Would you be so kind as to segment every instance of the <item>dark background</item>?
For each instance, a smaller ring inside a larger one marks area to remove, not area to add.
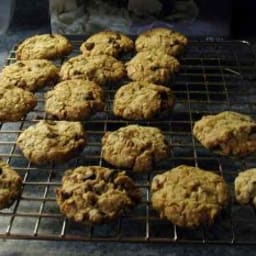
[[[230,30],[230,34],[229,32],[231,38],[256,38],[256,1],[252,0],[196,0],[200,8],[200,12],[199,19],[206,19],[213,23],[218,21],[222,21],[229,24]],[[50,23],[49,19],[48,6],[48,0],[16,0],[16,5],[13,19],[11,24],[11,28],[14,27],[17,29],[21,27],[39,27],[44,26]]]

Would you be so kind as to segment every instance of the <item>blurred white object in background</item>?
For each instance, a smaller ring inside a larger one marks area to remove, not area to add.
[[[15,4],[15,0],[0,0],[0,34],[4,34],[7,30],[10,24],[10,22],[12,18]]]

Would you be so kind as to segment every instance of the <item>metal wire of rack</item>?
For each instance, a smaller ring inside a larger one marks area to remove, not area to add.
[[[170,84],[176,96],[176,105],[174,110],[168,118],[159,120],[135,122],[140,124],[159,127],[164,133],[172,148],[168,159],[157,166],[156,171],[146,174],[127,172],[132,176],[143,195],[142,203],[127,215],[123,216],[116,221],[98,226],[82,225],[71,222],[61,215],[55,200],[55,189],[59,185],[65,170],[81,165],[98,165],[109,166],[101,157],[101,137],[107,130],[113,130],[131,123],[114,117],[112,113],[112,102],[115,91],[121,84],[108,85],[104,88],[106,93],[106,105],[104,113],[99,113],[84,122],[88,136],[88,144],[79,156],[64,164],[45,166],[36,166],[27,161],[16,147],[15,140],[22,130],[44,117],[43,108],[44,104],[43,91],[37,92],[38,106],[19,123],[0,123],[0,156],[10,164],[23,178],[23,191],[21,197],[8,209],[0,210],[0,238],[11,239],[66,240],[82,241],[154,242],[208,244],[245,244],[256,245],[256,220],[255,209],[251,206],[239,206],[233,198],[229,206],[211,227],[202,227],[195,229],[182,229],[164,220],[161,220],[151,207],[149,186],[153,176],[158,173],[171,168],[180,164],[187,164],[215,171],[223,176],[230,187],[231,194],[233,194],[233,181],[239,171],[256,166],[256,155],[251,155],[242,159],[217,156],[204,148],[191,135],[192,124],[203,115],[228,110],[238,111],[256,118],[256,59],[250,43],[243,41],[198,41],[191,41],[185,53],[181,58],[182,69]],[[81,40],[72,40],[75,49],[73,54],[77,56]],[[10,54],[6,64],[15,63],[15,48]],[[55,64],[60,65],[63,60]]]

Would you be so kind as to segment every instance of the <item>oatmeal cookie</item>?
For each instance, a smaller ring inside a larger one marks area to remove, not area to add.
[[[2,84],[4,82],[0,80],[0,122],[14,122],[19,121],[29,112],[35,107],[37,103],[37,99],[36,98],[32,93],[16,87],[15,86]]]
[[[68,39],[61,35],[57,34],[43,34],[41,35],[36,35],[26,39],[19,45],[16,51],[16,59],[18,60],[41,59],[53,59],[67,55],[72,51],[72,46]]]
[[[21,133],[16,142],[26,158],[33,163],[40,165],[53,162],[63,162],[68,160],[73,157],[83,149],[86,143],[86,134],[84,129],[81,123],[77,122],[59,121],[48,121],[42,120],[36,124],[27,128]]]
[[[111,132],[106,132],[102,139],[102,155],[104,159],[109,163],[119,168],[124,168],[139,172],[152,170],[156,164],[163,160],[167,158],[169,153],[169,147],[162,132],[158,128],[152,127],[147,127],[136,125],[128,125],[128,126],[120,128],[118,130]]]
[[[0,74],[1,81],[7,85],[11,85],[16,86],[29,91],[33,92],[45,86],[54,84],[58,79],[58,68],[49,61],[47,60],[27,60],[23,61],[18,61],[5,67]]]
[[[125,76],[125,68],[123,63],[110,56],[104,55],[86,57],[80,55],[70,59],[62,65],[60,72],[60,77],[61,75],[62,80],[75,79],[83,79],[96,82],[102,86],[108,82],[113,82],[119,80]]]
[[[21,178],[16,171],[15,171],[6,163],[1,159],[0,160],[0,209],[6,208],[8,207],[20,196],[22,188],[22,180]]]
[[[175,73],[179,71],[180,67],[178,60],[160,50],[153,51],[138,52],[131,60],[126,63],[126,68],[128,77],[132,80],[137,81],[145,81],[154,83],[158,84],[162,84],[168,82]]]
[[[130,51],[134,49],[134,42],[128,37],[122,34],[122,33],[110,31],[102,31],[89,37],[81,46],[80,49],[82,52],[84,56],[101,55],[108,55],[116,57],[121,53],[129,52]]]
[[[96,113],[104,110],[104,101],[103,90],[100,86],[93,82],[84,80],[75,79],[71,80],[64,81],[56,85],[53,90],[49,91],[45,94],[45,112],[47,113],[47,117],[52,119],[73,121],[77,121],[82,120]]]
[[[156,175],[152,181],[151,188],[152,198],[151,196],[152,207],[159,212],[161,218],[165,218],[172,222],[172,223],[182,227],[196,227],[202,224],[212,224],[220,211],[228,204],[229,198],[229,194],[227,185],[222,177],[211,172],[194,167],[183,165],[181,165],[162,174]]]
[[[256,168],[252,168],[245,171],[239,173],[239,174],[236,178],[234,184],[235,182],[235,196],[238,203],[243,204],[241,205],[252,203],[256,208]]]
[[[114,114],[123,118],[133,120],[147,120],[155,118],[159,116],[164,113],[171,111],[174,105],[174,96],[170,88],[146,82],[140,81],[138,82],[133,82],[125,85],[119,88],[114,97],[113,110]]]
[[[223,155],[229,155],[244,156],[248,154],[256,151],[256,122],[252,118],[247,115],[229,111],[225,111],[215,115],[211,115],[203,116],[199,121],[195,122],[193,129],[193,134],[199,141],[202,145],[208,149],[212,150],[217,153]]]
[[[81,166],[67,171],[62,179],[62,183],[61,187],[57,188],[56,193],[57,202],[60,208],[61,212],[69,218],[77,222],[85,223],[98,224],[112,220],[117,218],[128,210],[133,207],[139,202],[141,197],[139,190],[135,185],[132,179],[125,175],[125,172],[119,172],[106,168],[98,166]]]
[[[187,37],[177,32],[164,28],[155,28],[144,32],[140,34],[135,43],[136,48],[137,52],[148,51],[157,50],[155,49],[160,49],[164,52],[172,56],[176,56],[183,52],[184,48],[188,43],[188,41]]]

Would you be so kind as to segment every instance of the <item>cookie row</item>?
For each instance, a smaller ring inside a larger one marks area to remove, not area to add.
[[[61,212],[70,219],[80,223],[101,224],[116,219],[141,202],[141,192],[132,179],[126,175],[124,171],[117,171],[99,166],[81,166],[66,171],[62,179],[61,186],[56,189],[56,200]],[[159,212],[161,218],[164,218],[181,227],[196,227],[202,225],[211,225],[219,214],[228,204],[230,200],[229,190],[227,185],[222,177],[210,171],[203,170],[192,166],[181,165],[163,173],[153,177],[151,184],[151,204],[154,209]],[[17,199],[20,197],[22,189],[22,181],[20,176],[7,164],[0,159],[0,209],[8,207]],[[235,195],[237,202],[243,205],[252,202],[255,206],[256,202],[255,189],[256,169],[250,169],[240,173],[235,180]]]
[[[139,35],[135,42],[125,35],[124,34],[112,31],[103,31],[93,35],[86,39],[81,45],[80,49],[84,56],[106,55],[115,57],[119,57],[121,53],[126,53],[134,50],[134,47],[137,52],[142,52],[154,50],[161,50],[172,56],[177,56],[183,51],[188,42],[187,38],[183,35],[177,32],[164,28],[156,28],[144,32]],[[33,36],[25,40],[17,47],[16,54],[16,60],[42,59],[53,59],[66,56],[72,51],[72,46],[68,39],[61,35],[57,34],[46,34],[40,35]]]

